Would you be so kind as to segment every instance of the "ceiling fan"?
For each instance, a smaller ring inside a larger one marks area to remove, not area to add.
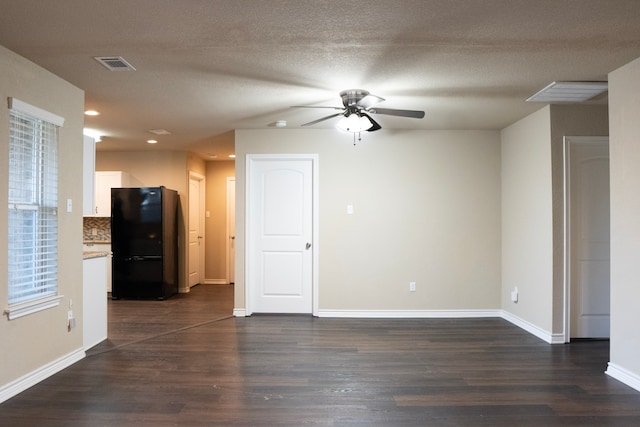
[[[329,108],[341,111],[301,125],[302,126],[310,126],[335,117],[344,116],[337,125],[337,127],[347,132],[358,133],[365,131],[371,132],[383,128],[370,116],[373,114],[378,114],[421,119],[425,116],[425,111],[382,108],[373,107],[384,100],[384,98],[371,94],[368,91],[360,89],[351,89],[340,92],[343,107],[317,106],[293,106],[297,108]]]

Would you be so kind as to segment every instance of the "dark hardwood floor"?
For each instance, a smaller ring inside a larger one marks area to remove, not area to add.
[[[337,319],[302,316],[268,315],[232,318],[232,285],[203,285],[195,287],[191,294],[175,296],[165,301],[109,301],[109,340],[91,349],[85,359],[0,405],[0,426],[511,426],[640,426],[640,393],[603,374],[609,357],[607,341],[580,341],[565,345],[549,345],[501,319]]]

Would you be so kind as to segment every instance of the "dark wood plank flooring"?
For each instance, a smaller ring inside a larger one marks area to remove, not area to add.
[[[605,375],[609,346],[607,341],[580,341],[565,345],[549,345],[501,319],[338,319],[272,315],[232,318],[232,285],[200,285],[189,294],[176,296],[165,301],[109,301],[109,339],[90,350],[85,359],[0,405],[0,426],[511,426],[640,426],[640,393]]]

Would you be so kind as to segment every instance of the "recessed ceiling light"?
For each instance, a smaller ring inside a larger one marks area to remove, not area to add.
[[[148,142],[147,143],[151,144],[155,144],[159,141],[151,139],[146,141]]]
[[[232,158],[236,158],[236,155],[235,154],[231,154],[227,157]]]
[[[287,124],[286,120],[279,120],[275,122],[275,127],[279,128],[283,128],[287,126]]]
[[[209,154],[209,158],[213,159],[217,158],[217,155],[215,154]]]
[[[526,100],[528,102],[562,103],[573,102],[584,102],[608,90],[608,82],[553,82]]]
[[[84,112],[85,115],[92,116],[96,116],[100,114],[98,111],[92,110],[88,110]]]

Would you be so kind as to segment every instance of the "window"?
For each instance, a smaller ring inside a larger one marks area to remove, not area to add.
[[[57,305],[59,301],[57,277],[58,253],[58,220],[57,216],[58,202],[58,161],[57,157],[58,131],[64,120],[57,116],[10,97],[10,113],[8,201],[8,296],[9,308],[6,312],[11,319]]]

